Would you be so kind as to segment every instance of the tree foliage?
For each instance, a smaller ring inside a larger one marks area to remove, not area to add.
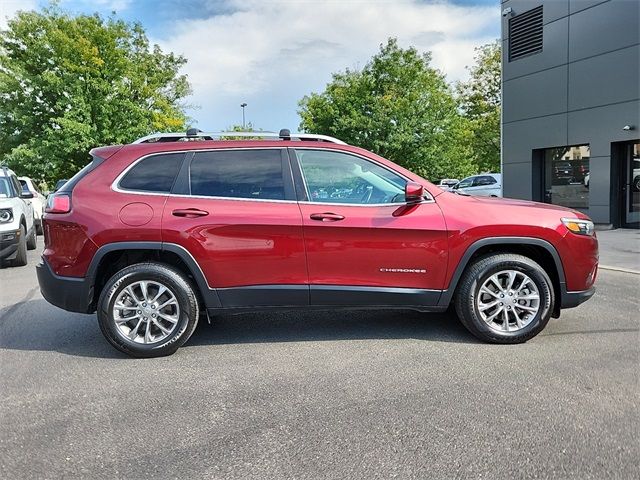
[[[0,160],[7,163],[20,173],[40,179],[52,180],[70,176],[88,162],[88,150],[98,145],[124,143],[155,131],[180,130],[184,128],[186,119],[181,100],[191,92],[185,76],[179,74],[179,70],[186,60],[180,56],[163,53],[157,45],[151,46],[141,25],[127,23],[112,17],[104,19],[98,15],[72,16],[53,6],[38,12],[22,12],[9,22],[7,30],[0,32]]]
[[[459,83],[456,88],[461,108],[463,113],[470,123],[472,132],[472,145],[474,158],[481,171],[492,171],[496,172],[500,170],[500,120],[501,98],[501,50],[499,41],[481,46],[476,49],[475,65],[470,68],[470,77],[467,82]]]
[[[455,99],[442,73],[430,66],[431,58],[430,53],[420,54],[415,48],[401,49],[395,39],[389,39],[387,43],[380,46],[380,51],[360,70],[348,70],[334,74],[324,92],[307,95],[299,102],[300,128],[308,132],[332,135],[377,153],[427,178],[435,179],[454,176],[461,177],[474,173],[477,169],[472,160],[468,122],[460,113]]]

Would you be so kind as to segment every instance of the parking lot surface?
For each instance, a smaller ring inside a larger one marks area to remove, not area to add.
[[[450,314],[430,315],[413,312],[302,312],[218,317],[212,325],[201,324],[189,342],[171,357],[136,361],[117,352],[103,339],[94,316],[68,313],[47,304],[39,293],[34,269],[43,244],[40,236],[38,250],[30,253],[28,267],[0,269],[0,477],[5,478],[448,478],[637,478],[640,454],[639,373],[640,275],[601,270],[595,298],[580,307],[566,311],[536,338],[523,345],[501,346],[478,343]]]

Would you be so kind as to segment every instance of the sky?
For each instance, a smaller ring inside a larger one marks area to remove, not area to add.
[[[432,51],[432,65],[443,72],[451,82],[467,79],[467,67],[473,63],[474,48],[500,37],[500,15],[499,0],[168,0],[60,0],[60,7],[73,13],[98,13],[107,16],[114,12],[124,20],[140,22],[146,30],[151,42],[160,45],[163,50],[183,55],[189,60],[183,70],[191,82],[193,93],[185,102],[193,125],[205,131],[219,131],[242,122],[241,103],[246,103],[246,121],[263,130],[277,131],[282,127],[297,132],[299,124],[298,101],[306,94],[323,91],[333,72],[362,67],[389,37],[396,37],[402,47],[413,46],[420,51]],[[7,20],[19,10],[39,9],[48,2],[41,0],[0,0],[0,28],[4,28]]]

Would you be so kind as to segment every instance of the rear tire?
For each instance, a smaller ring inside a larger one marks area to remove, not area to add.
[[[27,258],[27,246],[26,229],[24,225],[20,225],[20,237],[18,242],[18,246],[15,259],[13,261],[13,266],[26,266],[28,261]]]
[[[36,233],[38,236],[42,236],[44,233],[43,227],[42,223],[38,223],[40,224],[37,224],[35,228],[36,228]]]
[[[157,357],[171,355],[190,338],[198,323],[199,307],[196,294],[192,286],[182,273],[168,266],[157,263],[141,263],[124,268],[108,280],[101,293],[98,303],[98,321],[101,331],[110,344],[120,351],[134,357],[143,358]],[[170,306],[162,308],[162,303]]]
[[[34,225],[29,236],[28,237],[26,242],[26,246],[28,250],[33,250],[37,248],[37,241],[36,230],[35,225]]]
[[[555,301],[553,285],[548,275],[540,265],[528,257],[515,254],[492,254],[478,259],[465,270],[456,292],[455,301],[455,308],[461,323],[477,338],[492,343],[509,344],[522,343],[532,338],[545,328],[552,314]]]

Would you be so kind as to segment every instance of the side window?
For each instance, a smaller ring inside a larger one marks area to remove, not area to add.
[[[318,150],[300,150],[296,152],[307,191],[309,201],[321,203],[369,204],[403,203],[406,180],[397,174],[374,163],[346,153]]]
[[[19,180],[21,187],[22,192],[25,193],[30,193],[28,185],[26,181],[24,180]]]
[[[171,154],[161,154],[148,157],[137,163],[119,182],[119,187],[123,189],[147,192],[162,193],[169,193],[180,168],[184,153],[175,153]]]
[[[478,176],[480,177],[476,177],[475,182],[474,180],[473,186],[486,186],[491,185],[496,183],[496,181],[493,177],[489,176]]]
[[[231,198],[274,200],[285,200],[285,194],[282,165],[282,153],[280,149],[270,149],[264,150],[253,149],[249,150],[235,150],[200,152],[195,154],[190,166],[190,186],[192,195]]]

